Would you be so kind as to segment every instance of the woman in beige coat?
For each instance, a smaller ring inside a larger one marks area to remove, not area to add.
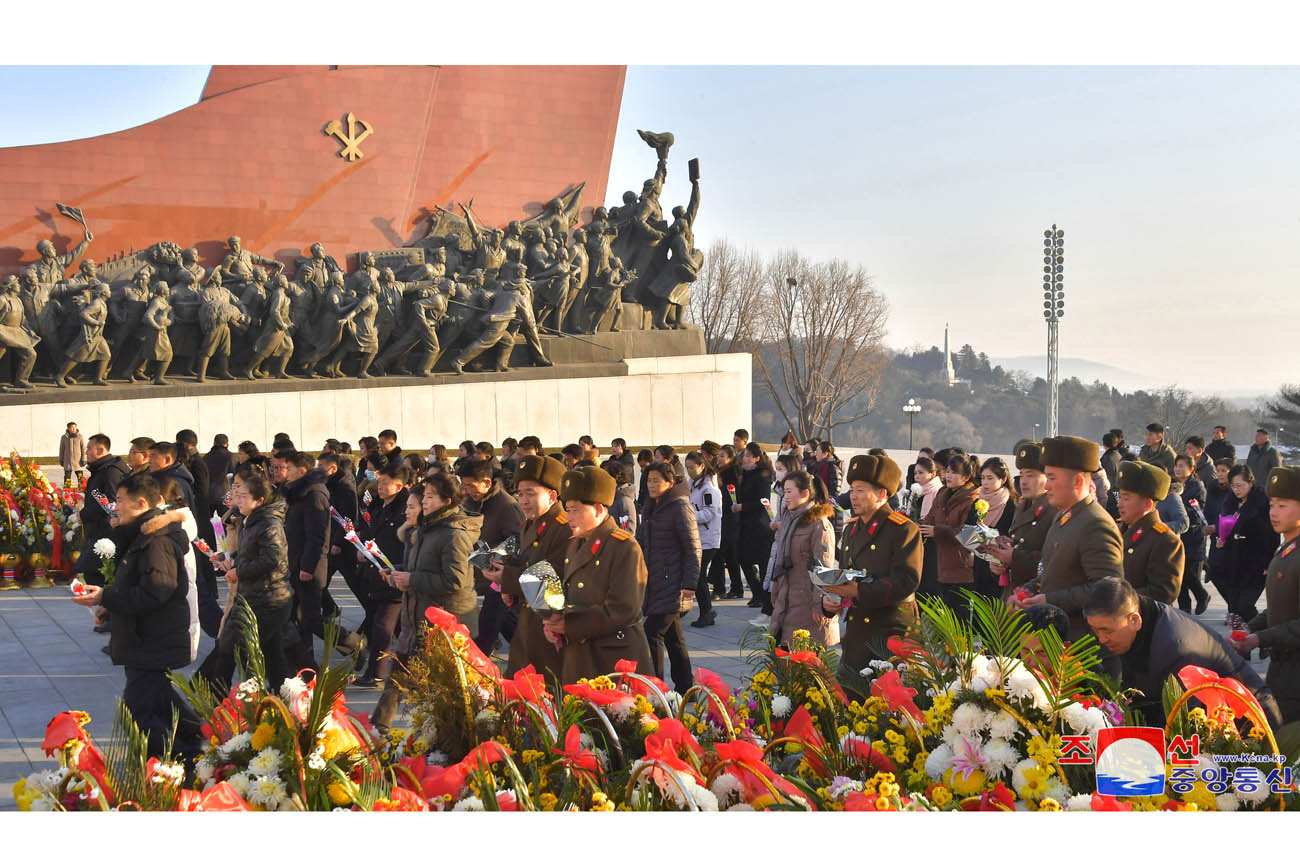
[[[771,551],[767,572],[773,606],[769,629],[779,644],[787,644],[797,629],[807,629],[812,639],[826,646],[838,645],[840,638],[838,617],[826,617],[823,611],[821,591],[812,584],[810,573],[813,561],[826,566],[834,566],[835,539],[830,519],[834,513],[821,480],[802,471],[787,474],[781,487],[784,509]]]

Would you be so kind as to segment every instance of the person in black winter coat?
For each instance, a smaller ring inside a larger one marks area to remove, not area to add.
[[[680,622],[680,604],[683,596],[693,597],[699,573],[702,553],[694,510],[690,505],[689,484],[678,478],[671,464],[659,462],[651,465],[647,471],[650,499],[643,512],[637,535],[646,562],[647,578],[643,607],[646,635],[656,677],[664,679],[663,649],[667,648],[674,689],[681,695],[694,684],[691,664]]]
[[[202,513],[197,507],[194,486],[194,478],[187,468],[177,461],[177,451],[174,443],[166,442],[158,442],[149,448],[149,470],[160,484],[164,478],[172,478],[176,482],[182,497],[198,521]]]
[[[367,669],[354,684],[364,687],[379,687],[388,677],[392,664],[392,657],[381,657],[391,650],[401,611],[402,592],[389,584],[373,565],[366,561],[359,564],[359,572],[366,581],[372,608],[369,632],[365,633],[369,643],[369,661]],[[405,547],[404,542],[398,533],[406,518],[407,492],[412,477],[406,466],[389,466],[379,473],[377,492],[366,510],[371,516],[359,530],[364,538],[372,540],[396,567],[402,566]]]
[[[1255,605],[1265,585],[1265,571],[1277,547],[1277,533],[1272,529],[1269,513],[1269,499],[1263,489],[1256,486],[1256,480],[1248,466],[1242,464],[1233,467],[1229,476],[1231,495],[1227,498],[1223,515],[1237,518],[1230,537],[1217,539],[1216,544],[1222,544],[1224,552],[1224,585],[1228,591],[1225,597],[1230,613],[1248,621],[1258,613]]]
[[[324,615],[322,606],[328,578],[329,500],[324,471],[315,467],[315,461],[306,452],[293,452],[285,457],[285,481],[282,490],[289,507],[285,522],[289,564],[289,579],[294,591],[297,611],[299,643],[293,650],[293,665],[316,670],[313,637],[323,637]],[[354,632],[347,632],[339,641],[340,651],[353,652],[363,639]]]
[[[111,537],[112,529],[108,514],[93,496],[95,492],[101,493],[110,502],[114,501],[118,482],[128,473],[128,467],[122,459],[110,453],[111,441],[105,434],[95,434],[88,439],[87,455],[89,473],[80,515],[83,527],[83,544],[78,560],[77,568],[83,575],[86,583],[103,586],[99,557],[93,552],[94,543],[101,539]]]
[[[1166,719],[1162,704],[1163,687],[1168,678],[1188,665],[1206,668],[1219,676],[1236,679],[1256,696],[1271,726],[1281,725],[1281,712],[1273,695],[1245,657],[1232,648],[1226,638],[1211,631],[1190,615],[1158,601],[1139,595],[1128,582],[1120,578],[1108,577],[1095,583],[1082,612],[1101,645],[1119,657],[1122,667],[1122,688],[1139,690],[1143,696],[1135,700],[1133,707],[1149,726],[1164,727]]]
[[[1233,496],[1228,484],[1228,475],[1233,463],[1224,458],[1215,462],[1216,481],[1206,489],[1205,520],[1204,533],[1207,537],[1207,553],[1205,561],[1206,580],[1214,586],[1226,601],[1228,593],[1224,571],[1225,552],[1222,546],[1216,543],[1220,518],[1228,502]]]
[[[101,620],[105,611],[111,615],[109,652],[114,664],[125,667],[126,682],[122,699],[147,738],[149,755],[159,757],[170,731],[173,708],[185,715],[184,704],[177,698],[167,678],[168,670],[186,667],[190,662],[190,615],[188,599],[188,578],[182,562],[190,541],[178,522],[156,519],[162,514],[154,504],[161,499],[157,482],[147,473],[122,478],[116,492],[119,523],[112,534],[116,549],[116,572],[111,586],[92,588],[84,595],[73,598],[77,603],[97,608],[96,617]],[[197,743],[191,743],[182,752],[197,752]]]
[[[1235,464],[1237,455],[1236,448],[1226,437],[1226,428],[1217,425],[1213,431],[1211,441],[1205,445],[1205,451],[1212,461],[1216,462],[1221,459],[1229,459]]]
[[[1204,531],[1206,495],[1204,486],[1194,471],[1195,459],[1185,454],[1177,457],[1174,467],[1174,479],[1182,485],[1180,496],[1189,517],[1189,527],[1181,536],[1184,553],[1183,577],[1178,602],[1179,608],[1185,612],[1192,610],[1192,597],[1196,599],[1196,615],[1204,614],[1209,602],[1209,594],[1202,584],[1200,573],[1203,567],[1206,544]]]
[[[742,454],[741,477],[732,511],[739,516],[738,557],[741,568],[752,594],[750,606],[761,608],[761,617],[770,616],[771,606],[768,594],[763,588],[763,572],[770,558],[770,549],[774,539],[774,533],[771,527],[772,518],[762,500],[771,498],[774,474],[769,459],[757,443],[749,443]]]
[[[236,480],[232,494],[232,511],[239,515],[236,528],[231,533],[235,547],[230,557],[222,559],[231,567],[224,573],[232,591],[248,603],[257,621],[259,642],[265,661],[268,686],[275,691],[289,673],[284,637],[292,612],[292,591],[288,578],[288,552],[284,526],[287,504],[276,495],[268,480],[258,472]],[[235,648],[242,639],[227,619],[218,640],[215,673],[222,691],[228,690],[235,668]]]
[[[174,443],[158,442],[149,448],[148,469],[160,487],[168,478],[175,482],[181,497],[194,516],[201,536],[216,541],[210,525],[197,505],[192,476],[186,467],[176,461],[177,450]],[[222,614],[222,610],[217,598],[214,574],[209,562],[204,558],[196,564],[198,613],[203,631],[213,637],[217,635]],[[206,533],[203,528],[208,525]]]
[[[732,506],[736,503],[740,478],[740,468],[733,446],[727,445],[719,448],[717,454],[713,456],[718,471],[717,482],[720,489],[722,514],[720,546],[711,563],[708,578],[713,590],[720,598],[739,599],[744,597],[738,546],[740,519]],[[728,578],[730,585],[727,589]]]
[[[209,513],[205,510],[211,498],[209,470],[203,457],[198,451],[196,434],[193,430],[183,429],[176,434],[176,462],[184,465],[191,475],[195,503],[201,509],[194,512],[196,519],[200,521]]]
[[[463,508],[467,515],[483,517],[479,538],[490,547],[494,547],[513,535],[517,537],[523,526],[524,514],[516,499],[503,489],[489,461],[477,460],[463,465],[459,473],[465,497]],[[487,655],[491,655],[499,636],[503,636],[507,643],[513,638],[519,617],[518,608],[506,605],[499,589],[494,589],[479,569],[474,568],[475,587],[484,597],[478,623],[477,645]]]
[[[332,519],[328,522],[329,532],[329,546],[327,568],[327,586],[335,572],[342,575],[348,587],[363,609],[364,617],[359,629],[360,634],[368,634],[373,612],[368,590],[368,582],[360,576],[354,548],[344,539],[345,529]],[[364,521],[360,514],[360,506],[354,475],[337,454],[325,452],[319,456],[316,466],[325,472],[327,489],[332,507],[342,516],[351,520],[360,535]],[[327,617],[332,616],[338,608],[326,590],[322,600],[323,613]]]
[[[237,457],[228,449],[228,437],[224,434],[217,434],[214,438],[212,449],[202,457],[208,472],[208,509],[220,513],[224,510],[224,498],[229,491],[229,476],[234,473],[238,465]]]

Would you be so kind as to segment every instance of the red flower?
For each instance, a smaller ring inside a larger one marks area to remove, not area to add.
[[[1091,810],[1095,812],[1108,811],[1132,811],[1132,805],[1120,801],[1115,797],[1098,793],[1094,793],[1091,798]]]
[[[805,757],[814,773],[825,776],[826,768],[822,760],[814,754],[814,750],[825,751],[825,739],[816,726],[807,708],[801,704],[785,725],[783,736],[792,737],[800,741],[805,747]]]
[[[501,685],[505,697],[507,701],[519,700],[532,704],[542,703],[544,699],[549,697],[544,676],[535,672],[535,668],[531,664],[517,672],[512,679],[502,681]]]
[[[585,683],[577,683],[564,686],[566,692],[581,698],[600,707],[606,707],[621,702],[633,700],[632,695],[628,692],[618,689],[596,689]]]
[[[624,675],[619,684],[625,686],[635,695],[647,696],[649,690],[645,683],[640,680],[626,676],[628,674],[636,674],[637,662],[632,660],[622,659],[615,664],[615,671]],[[665,695],[670,689],[663,680],[648,674],[640,675],[657,687]]]
[[[696,770],[679,757],[675,742],[667,741],[653,746],[647,746],[645,759],[657,761],[667,767],[680,772],[689,773],[699,784],[703,781]]]
[[[892,655],[904,661],[911,661],[925,657],[927,654],[919,643],[898,635],[891,635],[887,640],[887,647]]]
[[[777,658],[788,658],[792,663],[805,664],[816,667],[821,665],[821,661],[815,652],[808,650],[804,650],[792,653],[778,647],[774,651]]]
[[[716,693],[718,697],[725,702],[731,697],[732,693],[730,688],[718,674],[701,667],[696,667],[694,678],[696,684],[701,685]]]
[[[802,796],[797,788],[785,778],[778,776],[764,760],[762,750],[752,743],[740,740],[716,743],[715,750],[720,761],[731,765],[727,770],[738,778],[744,790],[744,798],[747,802],[770,793],[768,786],[763,783],[764,778],[778,790],[791,797]]]
[[[917,691],[904,685],[901,681],[901,677],[897,669],[877,678],[871,685],[871,695],[883,698],[892,710],[906,712],[919,722],[923,719],[923,714],[911,699],[916,695]]]
[[[581,732],[578,726],[575,724],[570,726],[566,734],[564,748],[552,748],[554,753],[564,758],[566,764],[570,770],[580,770],[594,774],[599,771],[599,764],[594,754],[581,746]]]
[[[1002,782],[998,782],[994,789],[982,793],[978,800],[962,806],[962,811],[1005,811],[1014,810],[1015,796]]]
[[[703,749],[686,728],[684,724],[675,718],[667,718],[660,721],[657,730],[645,738],[645,745],[647,750],[653,747],[657,748],[669,743],[680,749],[688,749],[698,757],[703,755]]]
[[[868,743],[854,737],[849,737],[846,741],[844,747],[845,753],[870,767],[875,772],[897,773],[897,769],[893,761],[883,753]]]
[[[250,810],[246,802],[229,783],[223,781],[202,793],[190,790],[181,790],[177,811],[186,812],[246,812]]]
[[[500,670],[482,652],[470,637],[467,627],[454,617],[456,616],[441,608],[431,606],[425,610],[426,619],[437,629],[456,635],[463,635],[465,639],[463,643],[467,661],[480,675],[495,682],[500,682]]]
[[[509,791],[499,791],[497,794],[497,803],[499,811],[510,812],[514,812],[518,811],[518,804],[515,795]]]
[[[429,767],[421,780],[421,792],[426,799],[432,799],[450,795],[453,799],[457,798],[465,787],[466,779],[468,775],[468,767],[462,764],[457,764],[450,767]]]
[[[509,747],[494,740],[488,740],[473,749],[460,763],[467,768],[471,770],[501,761],[511,754]]]
[[[875,798],[868,797],[864,792],[855,790],[849,793],[845,799],[844,804],[844,811],[877,811],[875,804]]]
[[[1197,693],[1195,697],[1211,712],[1220,707],[1225,706],[1231,709],[1237,718],[1262,719],[1267,718],[1254,695],[1235,678],[1221,677],[1207,668],[1191,665],[1187,665],[1178,671],[1178,677],[1185,687],[1189,690],[1197,686],[1209,683],[1216,683],[1228,689],[1233,694],[1226,694],[1220,689],[1208,689]]]

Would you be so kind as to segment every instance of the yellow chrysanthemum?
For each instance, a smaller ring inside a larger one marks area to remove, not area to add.
[[[866,736],[868,732],[869,728],[868,724],[863,721],[854,722],[853,729],[856,734],[860,736]]]
[[[896,764],[901,765],[905,764],[907,760],[907,751],[905,747],[900,745],[895,748],[892,753],[892,757]]]
[[[353,737],[340,727],[335,727],[325,731],[322,738],[324,757],[328,760],[333,758],[338,754],[348,750],[357,745]]]
[[[273,741],[275,734],[275,729],[268,723],[263,722],[256,727],[251,736],[251,748],[255,751],[260,751],[268,746]]]
[[[1057,801],[1050,797],[1043,797],[1038,803],[1038,810],[1048,812],[1058,812],[1062,811],[1062,807]]]
[[[889,810],[891,806],[890,801],[883,796],[876,798],[875,805],[876,811],[885,811]]]
[[[549,792],[545,792],[540,795],[539,800],[540,805],[543,811],[553,811],[558,802],[558,798],[553,794]]]
[[[943,785],[936,785],[932,791],[930,799],[933,804],[940,807],[945,807],[951,803],[954,798],[950,789]]]
[[[1214,811],[1217,807],[1216,795],[1209,791],[1207,784],[1203,781],[1195,783],[1192,790],[1181,795],[1183,801],[1195,805],[1199,811]]]
[[[898,793],[899,789],[897,785],[889,782],[882,782],[877,788],[879,795],[886,797],[890,797]]]
[[[543,752],[532,749],[527,749],[522,752],[521,758],[524,763],[531,763],[543,757]]]
[[[983,771],[976,769],[967,774],[949,770],[947,782],[955,794],[963,797],[976,795],[982,791],[987,783],[987,779]]]
[[[797,640],[809,640],[811,637],[809,630],[805,629],[796,629],[792,635],[792,639]]]
[[[841,725],[837,727],[837,733],[840,738],[844,737],[848,735],[850,731],[849,726],[845,725]]]
[[[352,799],[344,785],[336,780],[328,784],[326,790],[328,796],[331,803],[336,806],[344,806],[352,803]]]
[[[891,744],[897,745],[902,743],[904,739],[903,735],[897,731],[892,729],[885,731],[884,735],[886,740]]]
[[[615,805],[607,796],[604,792],[596,791],[592,797],[592,811],[598,811],[609,812],[615,810]]]

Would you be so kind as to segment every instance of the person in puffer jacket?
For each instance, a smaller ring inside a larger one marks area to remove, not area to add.
[[[814,562],[827,567],[834,566],[836,543],[831,521],[834,512],[820,479],[798,470],[784,478],[782,492],[785,508],[772,550],[766,576],[770,586],[773,608],[769,630],[779,645],[788,645],[795,630],[805,629],[816,642],[828,647],[837,646],[840,641],[838,617],[827,616],[823,606],[823,594],[811,581],[810,570]]]
[[[688,484],[678,478],[671,463],[657,462],[647,468],[649,498],[643,511],[637,537],[646,561],[647,581],[644,599],[645,629],[655,676],[664,679],[663,648],[667,649],[674,688],[682,695],[694,684],[689,655],[680,624],[680,606],[684,596],[693,596],[700,572],[701,546],[694,512],[690,504]]]
[[[708,570],[721,545],[722,521],[721,493],[717,483],[716,471],[707,452],[697,450],[689,453],[685,460],[685,467],[690,480],[690,501],[695,514],[701,549],[701,564],[699,577],[696,586],[696,599],[699,606],[699,617],[691,623],[691,627],[706,627],[715,624],[715,615],[712,609],[713,590],[708,581]]]

